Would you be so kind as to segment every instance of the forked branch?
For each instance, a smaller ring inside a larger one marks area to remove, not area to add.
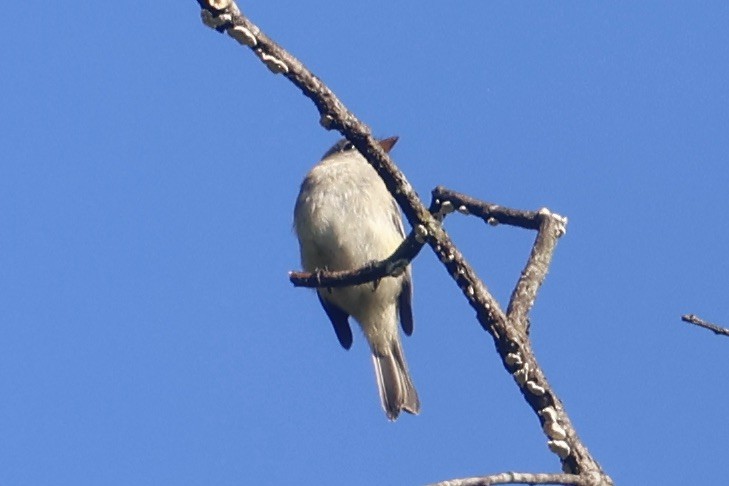
[[[202,8],[203,23],[220,32],[225,32],[242,45],[249,47],[273,73],[282,74],[310,98],[318,109],[320,122],[327,130],[336,129],[357,148],[378,173],[415,231],[398,250],[401,254],[364,269],[358,277],[363,282],[377,279],[380,272],[396,272],[404,260],[410,261],[417,254],[423,241],[431,247],[474,310],[481,326],[490,333],[505,367],[513,377],[521,392],[541,423],[549,449],[559,457],[565,475],[530,475],[531,477],[556,478],[563,484],[612,484],[612,480],[601,469],[578,437],[559,399],[550,386],[536,360],[527,333],[527,316],[546,273],[558,237],[563,234],[566,220],[546,210],[523,213],[490,205],[441,189],[433,207],[427,209],[406,178],[372,136],[368,127],[354,116],[322,81],[315,76],[298,60],[268,37],[240,11],[235,2],[228,0],[196,0]],[[472,208],[467,211],[493,221],[535,229],[539,231],[531,254],[505,313],[444,230],[441,223],[442,217],[450,210],[461,207]],[[321,273],[309,276],[317,286],[333,286],[352,276]],[[475,478],[446,484],[494,484]],[[510,482],[515,483],[515,473],[504,473],[512,478]],[[579,477],[582,483],[575,483],[573,475]],[[325,277],[335,279],[325,282]]]

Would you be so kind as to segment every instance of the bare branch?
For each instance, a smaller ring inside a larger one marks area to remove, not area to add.
[[[463,194],[438,186],[433,192],[433,197],[443,208],[447,203],[449,210],[440,212],[445,213],[456,208],[459,212],[476,216],[493,226],[502,224],[538,230],[538,234],[526,265],[512,294],[507,311],[508,318],[523,329],[528,330],[528,314],[533,306],[538,291],[546,276],[558,239],[565,234],[567,219],[544,208],[538,211],[523,211],[484,202]]]
[[[449,480],[429,485],[430,486],[488,486],[500,484],[516,484],[539,485],[572,485],[587,486],[595,484],[588,479],[582,476],[569,474],[559,474],[506,472],[487,476]]]
[[[687,314],[682,316],[682,321],[690,323],[702,327],[711,331],[718,335],[729,336],[729,329],[720,326],[706,321],[693,314]]]
[[[403,211],[410,224],[435,252],[474,310],[481,325],[492,337],[505,368],[512,374],[521,392],[540,420],[550,450],[558,456],[565,472],[579,474],[584,477],[599,478],[599,484],[612,484],[577,435],[557,395],[553,392],[537,362],[524,328],[511,321],[443,229],[440,220],[443,214],[439,211],[435,216],[426,208],[404,175],[395,165],[372,136],[368,127],[358,120],[323,83],[290,54],[271,40],[255,25],[242,14],[235,3],[230,0],[196,0],[203,8],[202,16],[205,24],[221,32],[226,32],[239,43],[250,48],[271,71],[285,76],[313,101],[319,112],[321,124],[327,129],[336,129],[352,143],[375,169]],[[511,216],[493,208],[492,213],[509,221]],[[535,271],[536,280],[541,282],[540,272]],[[522,294],[532,293],[531,287]],[[528,297],[527,302],[533,302],[533,297]]]
[[[387,276],[398,276],[419,253],[425,243],[425,236],[423,226],[418,226],[387,259],[377,262],[373,262],[366,266],[358,269],[341,271],[295,272],[289,272],[289,279],[295,287],[328,287],[333,288],[366,283],[378,280]],[[441,201],[434,197],[428,212],[442,219],[441,208]]]
[[[446,188],[442,186],[437,186],[433,192],[433,197],[438,200],[443,201],[448,201],[461,213],[473,215],[482,219],[490,225],[505,224],[522,228],[535,230],[539,229],[542,219],[537,211],[523,211],[510,208],[506,208],[495,204],[485,202],[472,197]]]
[[[412,260],[417,256],[424,245],[424,240],[418,241],[417,231],[413,231],[401,244],[390,257],[384,260],[372,263],[359,269],[342,271],[296,272],[289,272],[289,279],[296,287],[339,287],[362,284],[375,281],[387,276],[396,276],[401,274]]]
[[[548,269],[551,263],[558,239],[565,234],[566,230],[567,219],[544,208],[537,213],[540,223],[537,235],[527,263],[511,296],[507,312],[510,320],[528,332],[529,327],[528,314],[535,302],[537,293],[547,275]]]

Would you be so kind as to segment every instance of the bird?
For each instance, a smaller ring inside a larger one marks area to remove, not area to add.
[[[353,270],[389,257],[405,238],[400,210],[381,178],[351,142],[342,139],[329,149],[303,179],[294,209],[294,229],[299,242],[302,268],[307,272]],[[369,344],[381,403],[388,419],[394,422],[402,411],[412,414],[420,413],[420,401],[408,370],[398,328],[398,321],[407,336],[413,333],[412,272],[409,264],[398,276],[387,276],[376,282],[335,288],[317,288],[317,296],[334,329],[337,339],[344,349],[350,349],[353,339],[349,318],[354,318]],[[382,149],[389,153],[399,137],[377,140]]]

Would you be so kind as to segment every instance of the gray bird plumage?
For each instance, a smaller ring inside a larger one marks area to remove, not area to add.
[[[333,146],[311,170],[303,181],[294,211],[294,225],[300,246],[302,266],[306,271],[355,269],[390,256],[405,237],[399,209],[381,179],[360,153],[345,139]],[[398,330],[398,320],[408,336],[413,331],[411,271],[409,267],[398,277],[385,277],[380,282],[347,287],[317,290],[319,299],[334,328],[338,340],[346,350],[352,345],[352,333],[349,324],[349,315],[358,322],[369,344],[383,408],[390,420],[395,420],[401,411],[417,414],[420,409],[419,399],[408,372]],[[396,137],[380,141],[381,146],[387,151],[396,143]]]

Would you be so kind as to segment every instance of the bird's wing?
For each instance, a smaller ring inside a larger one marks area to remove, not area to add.
[[[402,281],[401,291],[398,297],[398,308],[400,323],[405,334],[409,336],[412,334],[414,327],[414,323],[412,307],[412,278],[409,266]]]
[[[400,293],[398,297],[398,308],[400,321],[402,328],[406,335],[410,336],[413,332],[414,324],[412,309],[412,279],[410,266],[405,272]],[[406,237],[399,207],[394,199],[392,199],[393,209],[392,221],[396,229],[403,239]]]
[[[326,300],[318,292],[317,294],[320,302],[331,322],[338,340],[342,347],[348,350],[351,347],[353,340],[352,332],[348,320],[349,315],[334,304]]]

